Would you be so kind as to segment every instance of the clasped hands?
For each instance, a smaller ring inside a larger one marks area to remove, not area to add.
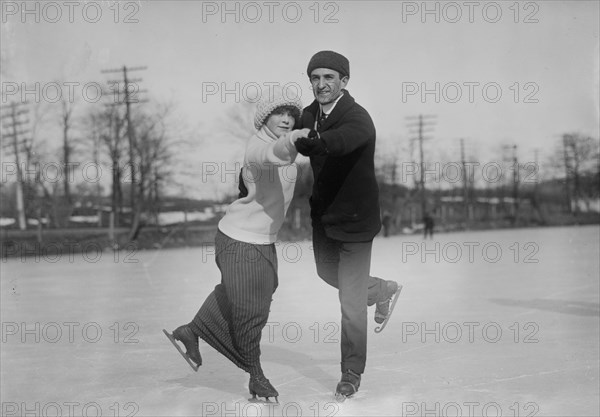
[[[327,149],[325,143],[316,130],[305,128],[304,129],[291,131],[290,140],[295,146],[299,153],[305,156],[313,156],[325,154],[327,153]]]

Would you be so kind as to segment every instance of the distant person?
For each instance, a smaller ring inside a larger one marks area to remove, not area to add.
[[[390,305],[391,298],[397,299],[401,288],[396,281],[387,281],[370,275],[371,252],[374,237],[379,233],[381,226],[378,183],[375,176],[374,159],[376,132],[371,118],[367,111],[359,105],[345,88],[349,80],[350,72],[348,59],[334,51],[322,51],[315,54],[308,63],[307,72],[315,99],[303,112],[301,126],[310,129],[309,137],[298,139],[296,146],[299,152],[309,157],[314,176],[312,194],[310,198],[314,255],[318,275],[328,284],[338,289],[338,298],[341,305],[341,378],[336,388],[336,396],[342,400],[354,394],[359,388],[367,357],[367,306],[376,304],[375,321],[385,326],[394,304]]]
[[[390,232],[391,221],[391,217],[390,213],[386,210],[383,214],[382,219],[382,224],[384,233],[384,237],[388,237]]]
[[[191,322],[178,327],[172,334],[163,331],[195,371],[202,363],[198,341],[199,337],[243,370],[250,374],[249,391],[252,397],[277,398],[279,394],[264,374],[260,359],[260,343],[262,331],[267,322],[273,295],[278,285],[276,248],[274,244],[293,196],[295,185],[295,174],[291,172],[297,153],[294,143],[299,137],[308,135],[309,129],[291,131],[300,119],[302,105],[299,99],[289,99],[281,89],[263,94],[257,106],[254,121],[256,131],[247,144],[242,171],[239,198],[232,203],[219,223],[215,241],[216,262],[221,272],[221,281],[206,299]],[[176,341],[183,343],[186,353],[182,351]]]
[[[428,234],[429,234],[430,238],[433,239],[434,227],[434,220],[430,213],[426,213],[423,219],[424,227],[424,239],[426,239]]]

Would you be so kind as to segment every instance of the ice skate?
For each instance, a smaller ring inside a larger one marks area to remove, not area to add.
[[[249,383],[249,391],[252,396],[249,400],[251,402],[255,402],[269,404],[278,404],[278,392],[272,385],[268,379],[263,375],[251,375]],[[269,400],[270,396],[275,398],[275,402]],[[257,397],[257,396],[266,398],[263,400]]]
[[[400,285],[394,281],[387,281],[386,284],[387,284],[386,293],[387,297],[384,301],[376,303],[375,318],[375,322],[382,325],[375,328],[375,332],[378,333],[382,331],[385,327],[393,311],[398,298],[402,289],[402,285]]]
[[[358,391],[360,385],[361,377],[360,375],[349,369],[343,373],[340,381],[337,385],[336,390],[335,397],[338,402],[342,402],[351,397]]]
[[[193,370],[197,372],[200,365],[202,365],[202,359],[199,351],[198,338],[187,325],[179,326],[171,335],[164,328],[163,331],[185,360],[191,366]],[[183,352],[176,340],[182,342],[186,349],[186,352]]]

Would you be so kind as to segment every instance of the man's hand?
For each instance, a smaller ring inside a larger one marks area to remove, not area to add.
[[[320,135],[319,134],[316,130],[312,129],[311,129],[307,137],[310,139],[320,139]]]
[[[328,153],[327,148],[325,142],[318,136],[316,136],[311,138],[307,137],[298,139],[295,143],[296,148],[298,152],[305,156],[311,156],[324,155]]]

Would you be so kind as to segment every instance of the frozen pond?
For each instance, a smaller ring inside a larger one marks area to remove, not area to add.
[[[509,230],[444,234],[423,242],[421,236],[377,237],[373,249],[372,274],[397,280],[405,286],[388,326],[381,334],[374,334],[373,307],[369,309],[370,334],[367,366],[358,395],[342,404],[335,403],[332,395],[339,377],[339,305],[336,291],[317,278],[309,242],[279,244],[279,288],[275,294],[268,326],[263,331],[262,360],[266,375],[280,393],[280,405],[272,410],[248,403],[247,375],[201,341],[204,365],[194,374],[161,332],[163,327],[169,330],[189,321],[220,279],[212,247],[120,253],[107,252],[1,260],[1,317],[2,323],[1,378],[2,415],[93,416],[291,415],[497,416],[599,416],[599,277],[600,227],[580,227]]]

